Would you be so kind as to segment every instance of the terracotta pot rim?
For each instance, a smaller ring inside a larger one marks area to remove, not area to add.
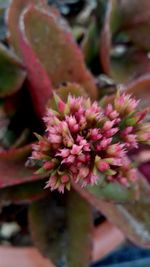
[[[14,267],[18,266],[25,267],[56,267],[49,260],[41,256],[41,255],[35,247],[20,247],[4,246],[0,246],[0,267]],[[121,232],[114,226],[108,222],[107,221],[96,227],[95,228],[93,232],[93,240],[94,238],[93,247],[93,262],[94,262],[102,258],[110,253],[114,250],[125,241],[125,238]],[[14,259],[14,264],[13,262]]]

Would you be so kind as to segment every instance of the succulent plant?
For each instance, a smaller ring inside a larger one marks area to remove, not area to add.
[[[60,14],[56,7],[62,8],[58,1],[49,1],[50,5],[44,0],[13,0],[5,5],[0,0],[0,66],[1,70],[0,87],[0,190],[1,194],[0,201],[2,207],[6,203],[29,203],[29,223],[34,242],[44,255],[52,260],[57,266],[80,267],[89,266],[91,259],[91,235],[93,224],[93,206],[101,212],[122,230],[128,239],[140,246],[150,247],[150,227],[149,223],[150,185],[143,175],[138,170],[142,170],[141,163],[136,159],[143,149],[149,151],[150,132],[149,127],[149,105],[150,99],[149,88],[150,84],[149,37],[149,10],[150,4],[146,0],[140,1],[98,0],[91,5],[89,1],[81,5],[81,9],[67,17],[68,22]],[[57,189],[65,194],[53,191],[48,188]]]

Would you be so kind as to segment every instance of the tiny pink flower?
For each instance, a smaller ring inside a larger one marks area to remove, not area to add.
[[[110,168],[109,164],[105,161],[104,160],[100,160],[100,161],[96,163],[96,167],[97,167],[99,171],[103,172],[109,169]]]
[[[89,138],[94,141],[97,141],[101,139],[102,135],[100,132],[100,130],[96,128],[92,129],[89,131]]]
[[[139,101],[138,101],[131,97],[132,96],[124,93],[121,93],[123,94],[118,93],[114,101],[114,105],[116,110],[118,111],[116,112],[123,114],[121,113],[125,112],[129,113],[134,112],[135,109],[137,108]]]
[[[112,142],[112,138],[105,138],[105,136],[102,140],[102,141],[99,142],[96,146],[96,148],[98,151],[106,149],[111,142]]]
[[[126,136],[125,139],[126,145],[127,147],[138,148],[137,140],[137,136],[134,134],[130,134]]]
[[[107,131],[111,129],[112,129],[112,128],[114,125],[115,121],[114,120],[112,121],[106,121],[104,124],[104,125],[102,129],[103,131]]]
[[[79,155],[80,154],[82,150],[82,146],[77,146],[79,145],[74,144],[71,150],[71,154],[74,155]]]
[[[57,108],[57,110],[53,110],[48,107],[44,120],[46,129],[44,137],[37,136],[38,142],[34,144],[31,159],[42,166],[44,171],[50,176],[45,188],[49,188],[63,193],[65,189],[69,190],[72,180],[76,183],[79,183],[81,187],[96,184],[101,177],[102,173],[108,183],[119,183],[123,186],[127,187],[136,182],[137,176],[136,169],[133,168],[127,154],[132,148],[137,148],[139,143],[150,143],[150,123],[143,121],[148,112],[137,111],[138,101],[129,95],[124,93],[118,92],[113,101],[105,107],[100,107],[97,101],[93,103],[90,100],[83,97],[73,97],[70,94],[65,104],[57,95],[54,96]]]
[[[55,164],[54,162],[50,161],[46,161],[43,166],[44,169],[46,170],[50,170],[54,168]]]
[[[131,126],[129,126],[125,128],[122,132],[122,136],[125,136],[129,134],[133,131],[133,127]]]
[[[57,144],[61,143],[62,139],[63,138],[59,135],[51,134],[49,134],[48,140],[51,140],[51,142]]]
[[[69,156],[70,152],[70,150],[66,148],[62,148],[64,149],[61,149],[59,153],[56,154],[56,156],[62,156],[60,157],[65,158]]]
[[[128,175],[128,180],[131,182],[135,182],[136,181],[138,176],[137,171],[137,170],[133,168],[134,169],[129,170]]]
[[[113,128],[105,132],[105,136],[107,137],[111,137],[116,134],[119,130],[119,128],[115,127],[117,128]]]
[[[45,189],[48,188],[49,188],[53,189],[56,185],[57,181],[57,177],[55,176],[51,176],[47,183],[46,184]]]
[[[79,176],[82,180],[83,179],[88,176],[89,172],[89,168],[87,167],[82,167],[79,171]]]
[[[126,187],[130,186],[129,185],[128,179],[125,177],[121,177],[119,180],[122,185]]]
[[[66,116],[66,120],[68,124],[69,128],[71,132],[77,132],[79,129],[79,125],[78,125],[76,120],[74,116]]]
[[[65,175],[61,176],[61,182],[64,184],[68,182],[69,180],[69,176],[68,175]]]
[[[126,146],[124,144],[116,143],[117,144],[113,144],[108,147],[107,150],[108,155],[110,155],[116,157],[119,155],[122,157],[125,153],[124,147]]]

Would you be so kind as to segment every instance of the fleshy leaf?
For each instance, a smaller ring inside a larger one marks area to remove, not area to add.
[[[134,243],[139,246],[150,248],[150,224],[149,226],[150,216],[149,207],[150,203],[141,203],[139,202],[134,204],[130,204],[118,205],[120,204],[115,205],[110,203],[105,203],[105,206],[103,203],[103,207],[99,207],[101,211],[108,219],[122,230],[126,236],[128,238]]]
[[[84,38],[82,42],[82,49],[85,59],[86,63],[90,66],[90,64],[94,58],[96,55],[97,57],[99,47],[98,42],[99,38],[98,37],[98,31],[96,23],[94,19],[93,18],[93,22],[92,20],[91,23]]]
[[[53,194],[49,197],[34,203],[31,206],[29,213],[30,226],[33,239],[35,243],[45,256],[51,258],[57,266],[63,264],[67,267],[85,267],[89,266],[90,262],[91,240],[90,238],[92,222],[91,209],[88,203],[84,200],[75,192],[70,192],[69,195],[59,196]]]
[[[28,89],[31,95],[34,108],[37,114],[40,118],[43,117],[44,113],[45,113],[46,105],[49,99],[52,95],[52,86],[48,76],[45,70],[40,62],[29,44],[26,39],[23,35],[20,35],[20,40],[24,62],[25,63],[28,75],[28,80],[29,86],[28,84]]]
[[[124,31],[129,35],[130,39],[131,40],[140,47],[145,50],[149,51],[150,47],[150,2],[148,1],[143,0],[139,1],[137,0],[133,0],[132,2],[129,0],[124,0],[119,2],[118,8],[121,15],[121,26]]]
[[[146,53],[140,50],[133,46],[131,47],[126,45],[120,47],[116,42],[119,34],[125,35],[124,38],[128,38],[127,37],[122,30],[121,26],[122,22],[122,14],[118,6],[118,2],[115,0],[112,1],[110,0],[107,5],[107,8],[105,16],[104,25],[101,35],[100,42],[100,59],[104,72],[110,76],[118,82],[126,82],[131,80],[150,71],[150,61]],[[116,40],[114,40],[114,35],[115,37]]]
[[[25,203],[31,203],[34,201],[42,198],[48,194],[49,194],[48,190],[44,190],[43,187],[43,183],[40,181],[36,181],[34,182],[24,183],[24,184],[13,186],[9,186],[0,190],[0,205],[2,206],[9,202],[10,203],[16,204]]]
[[[110,76],[115,80],[118,82],[123,83],[125,83],[137,78],[138,77],[150,72],[150,61],[146,53],[130,48],[132,49],[129,49],[121,55],[119,56],[114,55],[111,57],[110,66]]]
[[[150,186],[142,176],[140,179],[140,185],[141,193],[140,197],[138,201],[130,201],[130,203],[115,204],[113,203],[104,201],[92,195],[86,190],[82,190],[79,186],[75,185],[74,188],[86,199],[95,207],[103,213],[107,218],[111,222],[117,226],[125,235],[128,239],[137,245],[143,247],[150,248],[150,223],[149,225],[150,217],[150,211],[149,207],[150,203]]]
[[[117,183],[111,184],[111,183],[107,185],[103,187],[104,186],[99,186],[97,185],[88,187],[88,191],[95,196],[106,201],[119,202],[127,202],[132,201],[138,199],[139,195],[139,191],[138,187],[134,186],[133,186],[130,188],[126,188],[121,185]]]
[[[104,19],[104,24],[103,29],[101,34],[100,43],[100,59],[104,70],[106,74],[109,74],[110,72],[110,52],[112,41],[112,35],[114,31],[115,33],[116,27],[113,30],[113,21],[116,20],[115,15],[116,15],[116,11],[117,1],[115,0],[108,0],[107,2],[105,18]],[[116,24],[118,24],[117,22]]]
[[[32,173],[34,173],[34,169],[30,169],[25,167],[25,164],[28,156],[30,155],[31,151],[31,147],[32,146],[28,145],[22,148],[14,149],[7,150],[9,151],[0,152],[0,188],[3,188],[14,185],[18,185],[26,182],[30,182],[42,179],[46,176],[44,175],[36,175]]]
[[[18,91],[21,87],[25,79],[26,75],[26,73],[22,66],[20,62],[12,52],[7,49],[4,45],[0,44],[0,74],[1,72],[0,81],[0,97],[5,97],[10,95]]]
[[[48,12],[39,9],[31,5],[23,14],[21,18],[20,27],[22,32],[23,38],[27,40],[37,57],[44,67],[51,81],[54,88],[57,88],[61,83],[66,82],[76,82],[83,86],[91,97],[95,100],[97,93],[94,79],[85,66],[83,56],[79,48],[73,39],[72,35],[66,23],[59,17],[55,15],[53,11],[48,10]],[[27,63],[30,64],[30,62]]]
[[[19,39],[20,41],[19,32],[19,27],[18,27],[20,15],[26,7],[30,4],[34,4],[34,3],[38,5],[42,5],[46,3],[46,1],[44,0],[11,0],[11,2],[8,8],[7,13],[7,22],[9,33],[9,41],[12,45],[16,53],[20,56],[22,55],[21,51],[20,50]]]

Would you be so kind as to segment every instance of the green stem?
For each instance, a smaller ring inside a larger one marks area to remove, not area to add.
[[[68,251],[67,255],[68,263],[68,267],[88,267],[91,261],[91,243],[92,239],[91,235],[92,223],[92,215],[91,208],[87,201],[84,200],[78,193],[74,192],[70,192],[69,194],[68,205],[68,238],[69,236]]]

